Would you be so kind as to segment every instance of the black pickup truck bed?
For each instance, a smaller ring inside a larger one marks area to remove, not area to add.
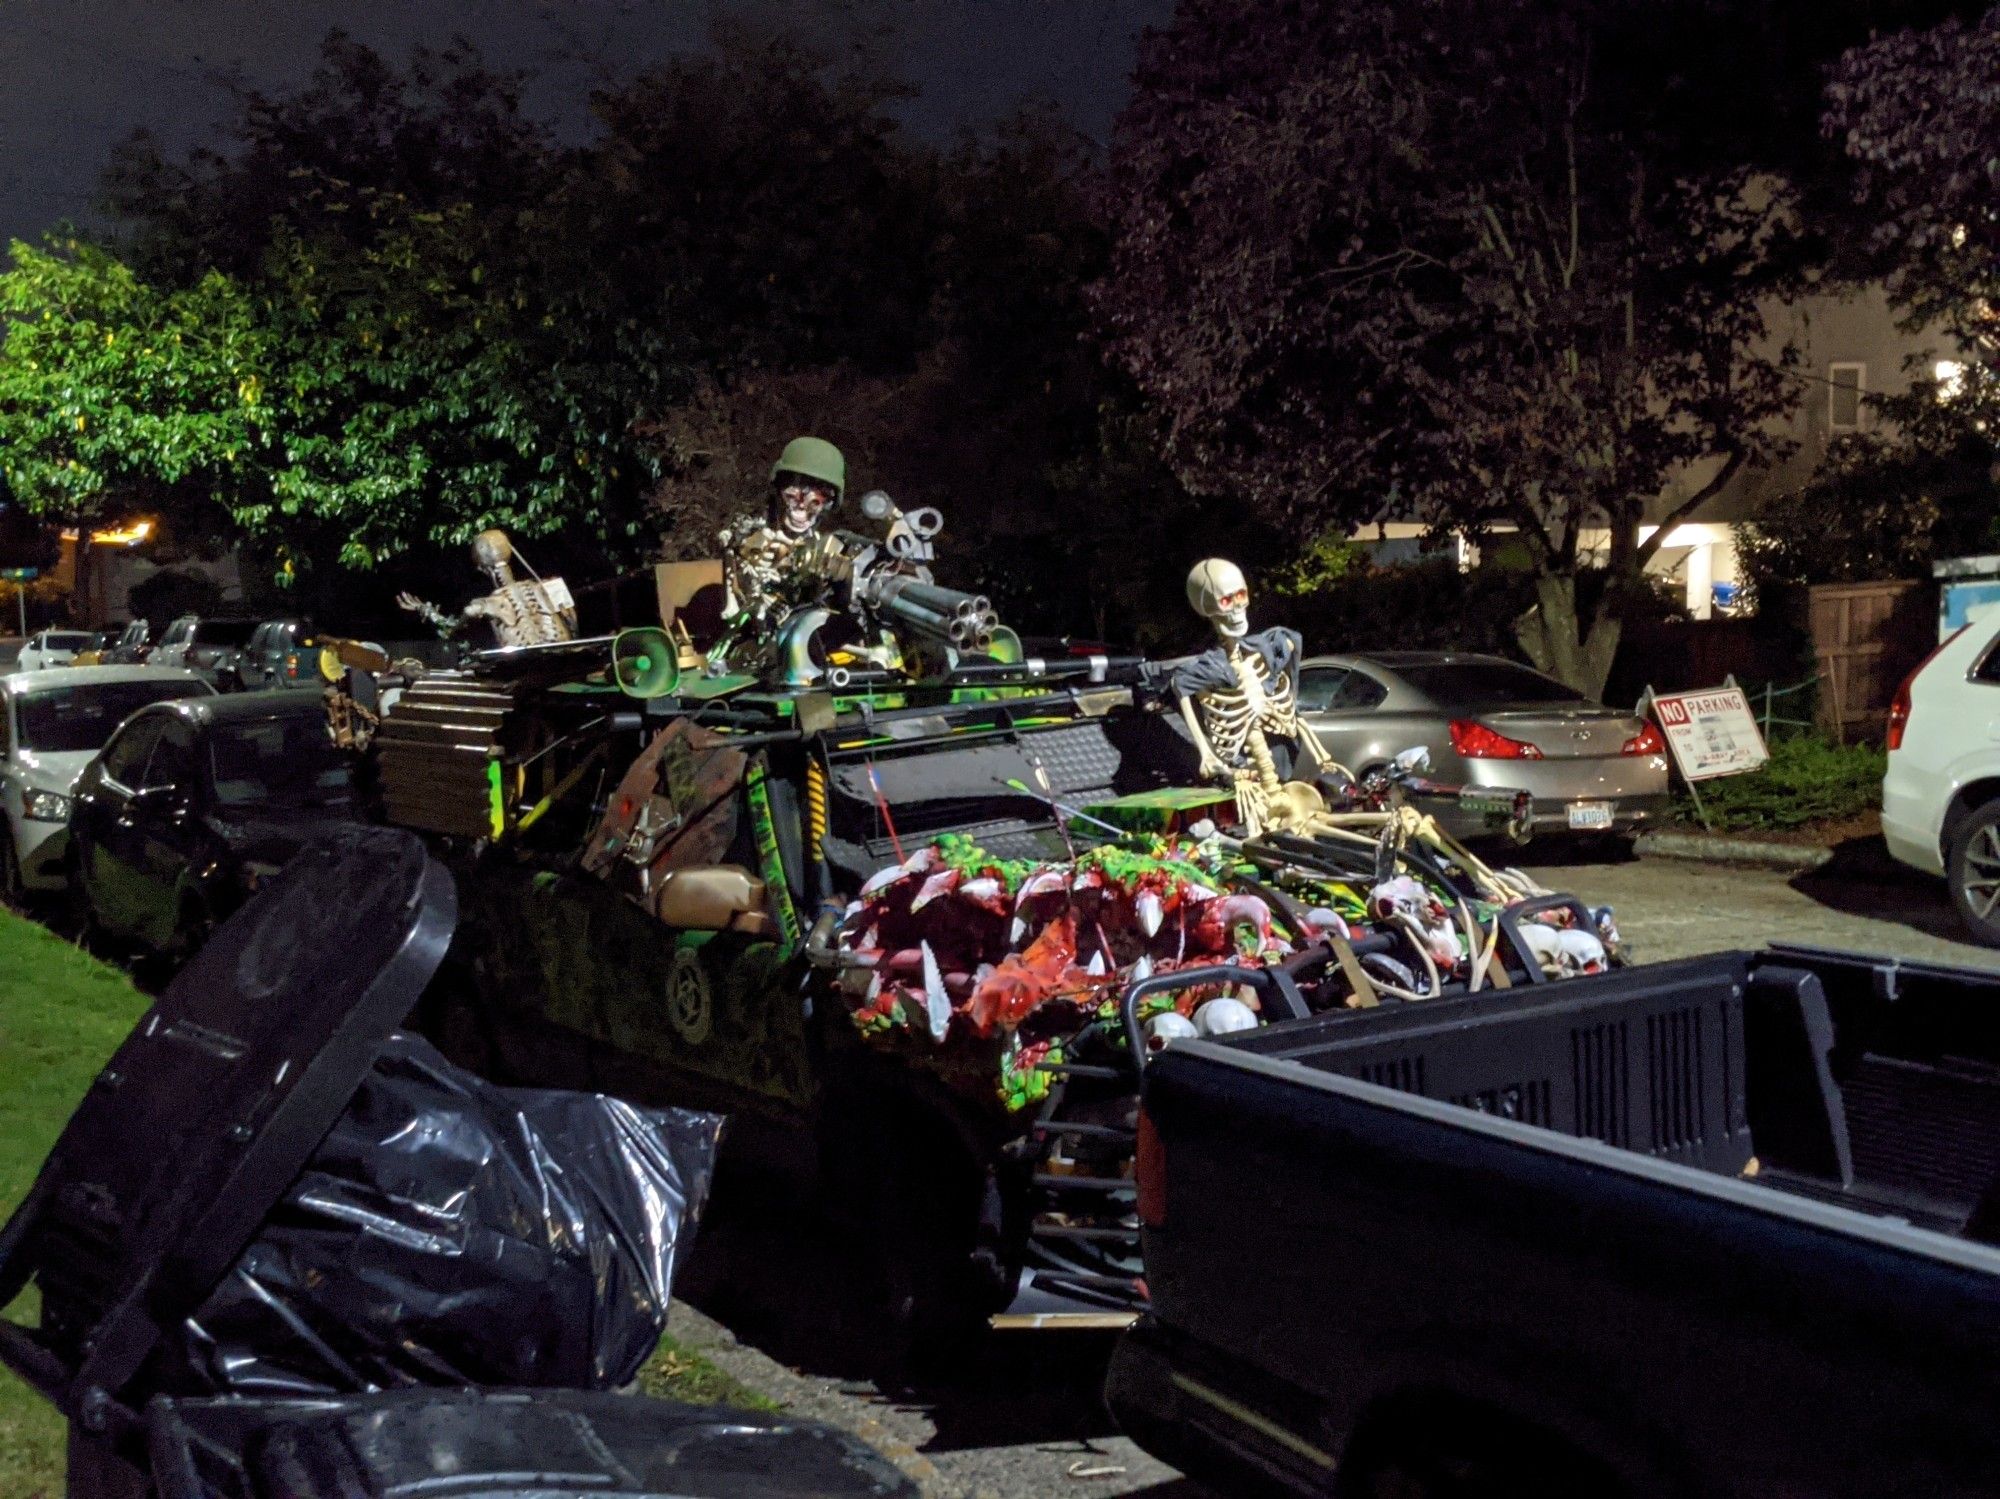
[[[1177,1044],[1146,1069],[1140,1176],[1151,1312],[1120,1346],[1107,1391],[1115,1412],[1140,1441],[1199,1474],[1313,1493],[1453,1493],[1964,1494],[1999,1492],[2000,1212],[2000,977],[1804,950],[1777,949],[1658,965],[1511,996],[1437,1002],[1278,1025],[1227,1044]]]

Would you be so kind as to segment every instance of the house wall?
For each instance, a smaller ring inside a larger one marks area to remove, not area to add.
[[[130,618],[129,592],[132,587],[166,567],[207,576],[218,586],[225,602],[239,602],[244,594],[239,556],[233,550],[216,559],[183,558],[165,565],[153,561],[144,545],[129,546],[97,545],[91,568],[89,598],[72,591],[69,603],[69,622],[80,627],[95,628]],[[61,542],[61,552],[55,575],[62,588],[74,590],[77,541],[67,536]]]
[[[1775,361],[1788,343],[1797,348],[1797,362],[1788,374],[1798,396],[1789,414],[1771,423],[1769,429],[1793,443],[1791,454],[1771,466],[1742,472],[1691,519],[1732,524],[1752,520],[1768,497],[1803,484],[1825,458],[1830,440],[1836,435],[1834,377],[1842,366],[1860,366],[1863,395],[1899,394],[1909,389],[1913,376],[1932,377],[1936,360],[1951,353],[1941,332],[1904,332],[1882,284],[1871,284],[1765,306],[1767,334],[1756,352]],[[1665,489],[1650,511],[1661,516],[1713,476],[1716,463],[1693,466]],[[1858,403],[1858,430],[1871,430],[1877,420],[1864,401]]]
[[[1649,566],[1649,573],[1681,581],[1688,610],[1697,619],[1711,618],[1715,610],[1715,586],[1740,582],[1737,536],[1772,496],[1804,484],[1824,460],[1842,416],[1853,416],[1856,430],[1869,431],[1876,420],[1864,399],[1836,399],[1835,385],[1857,380],[1860,397],[1906,392],[1914,376],[1933,377],[1937,359],[1951,355],[1940,334],[1903,331],[1883,285],[1870,284],[1766,304],[1767,333],[1756,352],[1774,362],[1789,344],[1797,353],[1788,375],[1797,395],[1790,410],[1769,428],[1792,445],[1787,455],[1771,466],[1743,471],[1693,515],[1678,523]],[[1663,519],[1712,478],[1720,461],[1705,461],[1676,476],[1646,508],[1651,521]],[[1422,533],[1423,527],[1394,521],[1356,530],[1356,540],[1392,539]],[[1578,541],[1583,552],[1601,552],[1609,546],[1609,532],[1586,530]],[[1460,548],[1467,565],[1476,560],[1476,548]],[[1642,527],[1642,540],[1657,527]]]

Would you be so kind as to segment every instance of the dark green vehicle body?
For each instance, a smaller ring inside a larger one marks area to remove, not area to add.
[[[1054,800],[1077,807],[1193,780],[1194,752],[1175,721],[1120,687],[1099,686],[1051,695],[933,689],[934,702],[838,700],[809,712],[822,726],[806,733],[783,701],[731,700],[731,743],[746,746],[749,770],[725,795],[726,845],[716,863],[744,866],[766,882],[772,932],[678,931],[578,860],[592,833],[578,813],[549,815],[521,838],[453,850],[464,903],[453,971],[430,1027],[460,1059],[493,1074],[535,1084],[593,1088],[642,1102],[720,1109],[731,1116],[726,1157],[810,1172],[862,1234],[902,1246],[896,1258],[920,1283],[890,1289],[911,1316],[940,1324],[986,1317],[1012,1300],[1028,1244],[1031,1118],[1006,1111],[991,1068],[952,1075],[926,1037],[875,1045],[858,1033],[843,995],[805,953],[814,920],[845,907],[868,876],[948,833],[967,833],[997,857],[1062,857],[1065,838],[1048,798],[1019,788],[1045,773]],[[610,764],[628,763],[672,718],[655,709],[624,731]],[[824,777],[824,836],[815,838],[815,780]]]

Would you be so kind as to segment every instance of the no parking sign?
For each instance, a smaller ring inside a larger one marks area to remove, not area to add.
[[[1743,773],[1761,767],[1769,758],[1768,748],[1742,689],[1732,684],[1718,688],[1650,696],[1652,710],[1679,771],[1690,782]]]

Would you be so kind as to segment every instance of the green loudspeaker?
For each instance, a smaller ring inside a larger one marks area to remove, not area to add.
[[[612,643],[612,677],[620,692],[637,699],[649,699],[672,694],[677,688],[680,674],[677,649],[666,631],[653,627],[640,627],[619,631]]]

